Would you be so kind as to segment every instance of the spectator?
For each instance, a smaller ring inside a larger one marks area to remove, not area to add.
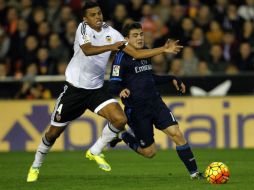
[[[223,20],[226,15],[228,3],[228,0],[216,0],[216,3],[213,9],[214,19],[220,23],[220,25],[222,24]]]
[[[202,5],[200,9],[195,20],[196,20],[197,25],[201,28],[202,28],[205,33],[208,31],[209,27],[209,25],[212,19],[209,7],[205,5]]]
[[[0,59],[3,59],[7,57],[8,52],[10,48],[10,39],[6,33],[3,28],[0,28]]]
[[[76,20],[72,19],[67,22],[65,28],[66,26],[64,34],[63,33],[61,37],[63,42],[63,43],[66,47],[67,48],[69,53],[67,54],[71,57],[69,57],[70,59],[74,52],[73,49],[73,44],[75,37],[76,30],[77,26],[77,24]]]
[[[0,25],[5,26],[7,23],[6,24],[7,20],[6,18],[7,14],[7,10],[6,1],[4,0],[0,0]]]
[[[11,35],[15,33],[17,29],[18,21],[18,16],[19,18],[18,11],[17,9],[13,7],[9,7],[7,13],[7,32]]]
[[[40,46],[43,47],[48,47],[50,32],[51,34],[51,28],[48,22],[45,21],[41,23],[40,22],[37,33],[37,38]]]
[[[172,0],[159,0],[159,2],[154,8],[154,13],[159,16],[159,17],[164,25],[166,23],[169,21],[170,15],[172,4]]]
[[[194,51],[197,56],[198,57],[202,59],[206,59],[208,56],[209,52],[209,45],[204,35],[203,30],[199,27],[194,28],[194,29],[192,33],[191,39],[188,44],[190,46],[194,49]]]
[[[20,58],[22,63],[21,68],[23,74],[28,65],[34,62],[36,62],[37,58],[36,57],[38,46],[38,41],[35,36],[28,36],[25,41],[25,47],[21,54],[23,56],[21,57]],[[14,72],[18,72],[19,70],[18,68],[14,69],[17,70]]]
[[[20,7],[21,15],[20,13],[21,18],[27,21],[29,20],[29,19],[32,15],[33,9],[32,4],[32,0],[21,0]]]
[[[53,62],[55,66],[59,60],[67,61],[70,56],[69,53],[68,49],[63,45],[60,39],[58,34],[56,33],[54,33],[50,35],[49,42],[49,52],[50,58]],[[55,68],[54,70],[56,70]],[[54,71],[53,73],[55,73]]]
[[[253,49],[254,47],[254,34],[253,21],[245,21],[243,25],[243,29],[240,37],[240,41],[248,41]]]
[[[226,72],[225,73],[229,75],[235,75],[239,73],[239,72],[238,68],[234,65],[233,64],[229,64],[226,69]]]
[[[237,38],[239,38],[240,34],[240,30],[242,27],[243,20],[237,15],[237,9],[236,5],[232,4],[230,4],[227,9],[227,15],[225,16],[223,20],[222,27],[226,30],[230,30],[235,31]]]
[[[187,17],[182,20],[181,29],[182,27],[181,31],[181,35],[179,39],[182,45],[186,46],[191,39],[192,32],[195,26],[192,19],[188,17]]]
[[[254,60],[253,53],[251,51],[251,47],[249,43],[248,42],[244,42],[240,44],[239,54],[237,56],[235,62],[236,67],[242,72],[245,71],[254,71]]]
[[[54,25],[54,23],[59,23],[59,17],[61,9],[61,4],[60,0],[48,0],[47,3],[48,7],[47,5],[47,21],[52,25]]]
[[[52,26],[53,26],[52,30],[55,32],[59,33],[60,35],[64,33],[65,32],[66,24],[69,21],[73,19],[75,19],[75,17],[73,16],[71,8],[68,6],[63,6],[61,9],[59,17],[59,22],[53,23]]]
[[[254,0],[245,0],[245,4],[240,6],[238,10],[238,15],[242,18],[247,21],[254,20]]]
[[[180,31],[182,30],[181,27],[182,20],[184,16],[184,9],[181,5],[177,4],[172,7],[172,10],[169,21],[167,24],[167,26],[169,30],[169,34],[171,37],[172,38],[176,39],[180,39],[181,36],[180,36],[182,32]]]
[[[68,63],[64,61],[60,61],[57,65],[57,74],[60,75],[64,75],[65,73],[65,71],[67,67]]]
[[[203,60],[201,60],[198,65],[198,71],[197,69],[198,73],[198,76],[207,76],[211,75],[211,71],[209,69],[207,62]]]
[[[218,44],[222,43],[223,36],[223,32],[218,22],[214,21],[212,21],[209,26],[209,29],[207,33],[206,34],[207,39],[210,44]]]
[[[165,74],[166,72],[167,66],[166,62],[167,64],[166,58],[164,54],[162,54],[152,57],[152,62],[153,70],[155,74]]]
[[[192,48],[190,47],[185,47],[183,51],[182,62],[183,66],[183,70],[184,74],[188,76],[195,75],[197,74],[198,67],[198,63],[199,61],[197,57],[196,57]]]
[[[6,79],[7,75],[7,69],[5,64],[1,62],[0,63],[0,80],[2,80]]]
[[[17,30],[11,37],[11,43],[10,47],[11,57],[12,62],[14,62],[18,61],[19,58],[23,57],[22,53],[25,48],[25,43],[26,39],[29,34],[28,32],[29,28],[28,23],[22,18],[18,20],[18,26]]]
[[[35,8],[33,11],[33,14],[31,19],[29,21],[29,25],[30,25],[29,29],[29,33],[35,35],[37,34],[37,29],[42,22],[45,21],[46,21],[46,14],[44,9],[40,7],[37,7],[39,8]]]
[[[39,70],[39,74],[44,75],[50,75],[54,73],[55,66],[51,61],[49,55],[48,49],[46,48],[41,48],[38,50],[37,57]]]
[[[142,10],[143,0],[130,0],[131,4],[130,2],[130,10],[127,12],[129,12],[129,16],[132,18],[133,18],[134,21],[140,21],[142,16],[142,12],[141,14]]]
[[[207,59],[209,68],[214,74],[221,73],[225,73],[225,72],[227,65],[227,64],[223,57],[222,50],[221,46],[219,45],[213,45],[210,50],[210,55],[208,61]]]
[[[115,7],[112,20],[113,21],[113,25],[116,30],[121,31],[123,27],[124,22],[128,15],[127,12],[126,8],[124,4],[117,4]]]
[[[170,65],[170,67],[169,74],[172,75],[179,76],[183,76],[184,74],[184,72],[182,66],[182,60],[180,59],[173,59]]]
[[[30,82],[31,81],[26,81],[22,84],[21,88],[15,96],[16,99],[26,99],[30,100],[37,99],[50,99],[52,97],[51,93],[48,89],[44,88],[42,84]]]
[[[223,57],[227,62],[231,62],[232,60],[236,54],[238,48],[237,45],[234,32],[232,31],[226,31],[224,34],[223,38],[222,49],[223,53]]]

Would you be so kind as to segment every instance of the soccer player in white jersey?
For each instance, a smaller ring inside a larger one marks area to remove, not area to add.
[[[36,152],[34,161],[29,171],[27,178],[27,182],[36,182],[39,176],[39,171],[44,159],[56,140],[65,129],[71,121],[79,117],[88,109],[94,112],[108,120],[107,124],[104,128],[101,136],[96,142],[93,147],[86,152],[86,157],[96,162],[103,171],[111,171],[110,165],[105,161],[102,150],[112,139],[116,137],[117,133],[123,130],[126,123],[127,119],[123,111],[117,101],[111,97],[103,87],[105,69],[111,52],[114,51],[122,50],[136,59],[151,57],[163,53],[178,53],[182,47],[175,42],[167,41],[163,47],[147,50],[137,50],[133,47],[125,42],[123,36],[117,31],[103,22],[103,18],[101,10],[97,3],[87,2],[84,7],[83,14],[83,22],[79,24],[76,33],[74,44],[74,54],[66,70],[66,82],[61,93],[56,102],[55,108],[52,114],[50,127],[43,137],[41,142]]]

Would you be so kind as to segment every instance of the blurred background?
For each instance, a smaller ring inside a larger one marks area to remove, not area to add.
[[[187,94],[179,98],[171,84],[163,85],[158,87],[168,105],[176,115],[186,137],[193,147],[237,148],[248,147],[254,148],[254,142],[251,137],[254,133],[254,95],[254,0],[112,0],[98,0],[97,2],[101,5],[105,21],[119,31],[127,23],[135,21],[141,22],[144,30],[146,44],[150,49],[163,45],[168,38],[178,40],[184,47],[183,51],[176,56],[163,54],[152,58],[154,73],[163,75],[170,74],[181,77],[187,86]],[[54,107],[54,99],[58,97],[65,79],[64,72],[73,54],[73,45],[77,25],[82,21],[81,10],[85,0],[0,0],[0,151],[19,150],[35,150],[50,121],[50,114]],[[66,150],[79,149],[90,146],[99,135],[105,121],[90,112],[85,112],[88,113],[72,124],[56,144],[55,150]],[[161,148],[172,147],[172,142],[163,135],[156,133],[156,137],[158,144]],[[109,62],[105,78],[107,81],[110,70],[111,62]]]

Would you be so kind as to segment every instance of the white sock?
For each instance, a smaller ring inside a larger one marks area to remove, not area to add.
[[[42,163],[50,149],[51,149],[52,145],[53,144],[50,144],[46,139],[44,135],[40,144],[41,145],[39,145],[35,155],[35,159],[32,165],[33,168],[37,168],[41,167]]]
[[[107,145],[112,139],[116,137],[118,132],[120,132],[119,130],[112,126],[112,124],[108,123],[107,123],[103,129],[101,137],[99,137],[99,138],[95,143],[90,149],[91,153],[94,155],[98,155],[102,152],[103,148],[107,146]]]

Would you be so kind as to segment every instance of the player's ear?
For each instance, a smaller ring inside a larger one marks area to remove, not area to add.
[[[87,22],[86,17],[83,17],[83,21],[86,22]]]
[[[127,37],[123,38],[127,41],[130,39]]]

